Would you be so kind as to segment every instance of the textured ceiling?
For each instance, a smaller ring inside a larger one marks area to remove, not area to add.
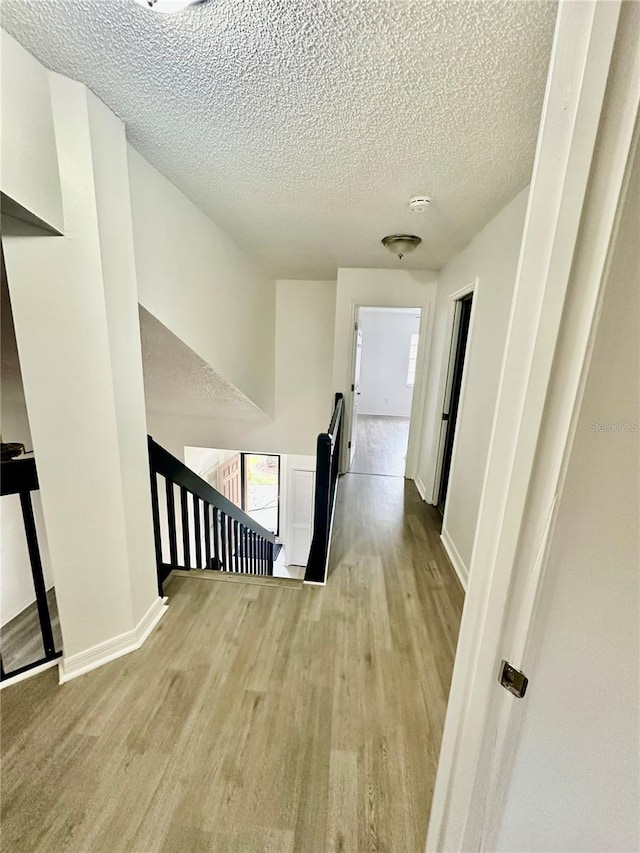
[[[179,415],[212,418],[235,418],[243,420],[266,419],[265,414],[234,386],[217,373],[193,351],[145,309],[140,306],[139,310],[146,407],[148,411]]]
[[[130,143],[277,277],[333,278],[337,266],[439,268],[529,181],[555,18],[555,3],[529,0],[212,0],[174,16],[160,16],[128,0],[2,0],[2,25],[48,67],[84,82],[126,122]],[[400,262],[378,244],[383,235],[406,230],[423,237],[422,247]],[[427,214],[411,214],[406,207],[410,195],[428,192],[434,200]]]

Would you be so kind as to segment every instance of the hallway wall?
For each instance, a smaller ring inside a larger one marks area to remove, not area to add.
[[[139,301],[141,305],[183,341],[206,362],[268,414],[273,414],[275,387],[275,283],[219,227],[129,145],[128,150],[132,213]]]
[[[129,203],[125,128],[85,87],[57,74],[49,74],[65,220],[63,236],[50,236],[16,221],[3,220],[2,241],[23,381],[64,644],[63,674],[70,677],[125,648],[148,617],[162,613],[158,595],[151,516],[133,250],[126,215]]]
[[[336,285],[335,281],[277,280],[276,286],[275,361],[275,417],[239,418],[221,417],[184,417],[157,411],[148,411],[149,428],[155,439],[181,459],[185,446],[230,448],[243,447],[262,452],[314,455],[318,433],[327,429],[333,406],[332,370],[333,366],[333,334],[336,300]]]
[[[2,126],[1,149],[2,168],[0,174],[3,210],[28,221],[44,224],[57,231],[63,230],[63,212],[54,124],[51,99],[50,76],[46,68],[5,31],[0,29],[0,44],[1,78],[7,82],[2,88]]]
[[[443,540],[461,578],[465,584],[471,554],[499,379],[529,189],[525,188],[440,272],[432,333],[427,394],[417,482],[426,500],[432,502],[441,415],[451,328],[452,294],[478,279],[465,367],[464,385],[460,405],[443,528]]]

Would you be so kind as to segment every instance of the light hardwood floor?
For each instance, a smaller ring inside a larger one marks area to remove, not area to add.
[[[173,577],[169,582],[170,610],[142,649],[59,688],[52,670],[2,692],[2,850],[31,852],[220,851],[290,853],[378,851],[422,853],[462,604],[462,592],[439,544],[437,515],[420,502],[414,485],[401,479],[347,475],[340,484],[331,573],[327,587],[286,588]]]
[[[404,477],[405,470],[410,419],[396,417],[367,415],[358,415],[356,438],[356,451],[351,469],[354,473]]]
[[[0,629],[0,647],[5,672],[9,674],[19,668],[35,662],[44,657],[44,649],[37,607],[35,601]],[[55,591],[52,587],[47,593],[47,598],[55,646],[56,651],[62,650],[62,641],[55,595]]]

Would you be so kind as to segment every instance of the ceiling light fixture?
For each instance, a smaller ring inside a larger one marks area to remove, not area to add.
[[[183,10],[189,6],[204,2],[204,0],[135,0],[133,1],[144,7],[163,14],[175,14]]]
[[[394,235],[389,235],[382,239],[381,243],[400,259],[406,254],[415,250],[422,241],[421,238],[415,235],[396,234]]]

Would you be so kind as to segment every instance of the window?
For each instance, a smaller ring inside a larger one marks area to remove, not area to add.
[[[242,453],[242,477],[243,509],[251,518],[276,535],[279,535],[279,502],[280,480],[280,457],[276,455],[263,455]]]
[[[419,333],[412,333],[410,339],[407,378],[407,384],[410,388],[414,386],[417,360],[417,356],[419,337]]]
[[[255,521],[276,535],[279,535],[280,464],[280,456],[271,454],[254,454],[241,452],[235,454],[219,466],[217,474],[217,487],[225,497],[245,512]]]

